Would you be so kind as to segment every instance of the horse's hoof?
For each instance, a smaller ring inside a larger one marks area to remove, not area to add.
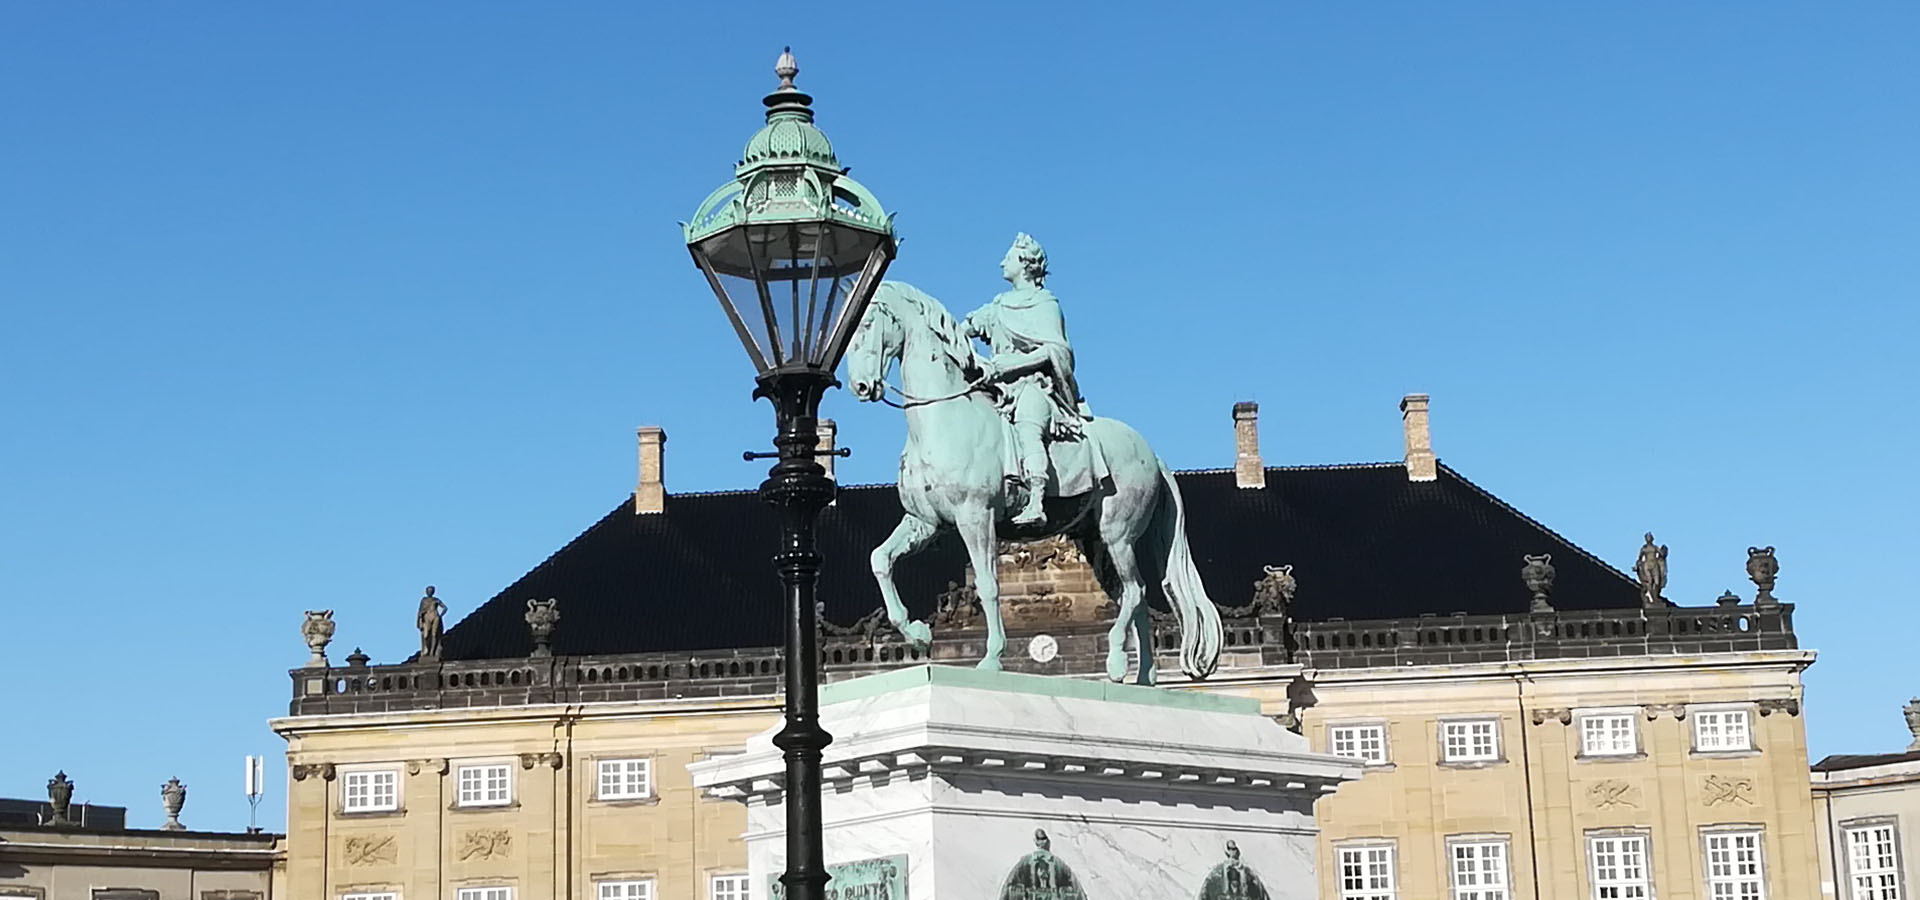
[[[980,660],[976,667],[977,669],[987,671],[1001,671],[1003,667],[999,658],[990,656]]]
[[[1117,683],[1125,680],[1127,665],[1127,658],[1125,652],[1110,652],[1107,661],[1107,676],[1109,680]]]
[[[931,629],[924,621],[916,620],[909,620],[900,630],[907,641],[916,649],[924,652],[930,648],[932,637]]]
[[[1157,678],[1156,673],[1152,670],[1144,667],[1138,674],[1136,680],[1136,684],[1144,686],[1153,686],[1157,684]]]

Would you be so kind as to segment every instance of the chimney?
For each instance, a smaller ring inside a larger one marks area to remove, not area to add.
[[[836,448],[837,426],[835,421],[830,418],[818,419],[817,430],[816,461],[820,463],[829,478],[835,478],[835,458],[832,454]]]
[[[638,479],[634,497],[636,514],[659,514],[664,512],[664,467],[663,450],[667,435],[662,428],[655,426],[642,426],[637,429],[638,441]]]
[[[1257,422],[1258,404],[1250,400],[1234,403],[1232,412],[1234,423],[1235,449],[1235,477],[1237,486],[1241,488],[1264,488],[1266,484],[1264,466],[1260,455]]]
[[[1429,413],[1430,397],[1426,394],[1409,394],[1404,397],[1399,405],[1402,412],[1405,446],[1405,463],[1409,480],[1417,482],[1437,480],[1437,459],[1433,450],[1429,426]]]

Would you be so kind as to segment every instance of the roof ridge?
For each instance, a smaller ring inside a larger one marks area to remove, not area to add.
[[[1442,461],[1438,461],[1437,466],[1480,495],[1578,553],[1624,581],[1637,586],[1638,582],[1621,570],[1525,513],[1464,476]]]

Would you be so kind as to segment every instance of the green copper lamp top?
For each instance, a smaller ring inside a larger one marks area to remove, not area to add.
[[[763,99],[767,123],[749,139],[737,164],[735,179],[716,190],[703,202],[684,231],[689,244],[729,227],[755,222],[803,219],[821,219],[893,237],[892,219],[869,190],[850,177],[840,163],[827,136],[814,123],[812,97],[794,86],[799,67],[789,47],[785,49],[776,62],[775,73],[781,80],[777,88]]]
[[[811,96],[797,89],[793,80],[800,70],[790,48],[784,48],[776,64],[775,72],[781,80],[778,88],[763,99],[767,109],[767,123],[748,141],[736,170],[738,175],[744,175],[764,165],[799,162],[823,167],[837,171],[841,168],[827,136],[814,125]]]

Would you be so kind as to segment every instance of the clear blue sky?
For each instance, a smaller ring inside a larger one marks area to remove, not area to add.
[[[1920,6],[1905,4],[1229,4],[961,7],[662,4],[6,4],[0,7],[0,611],[0,648],[16,739],[0,743],[0,796],[33,797],[64,766],[87,801],[131,805],[135,824],[159,822],[158,784],[174,774],[191,784],[190,825],[241,827],[240,756],[283,751],[264,721],[285,710],[303,608],[337,609],[336,659],[360,646],[381,662],[412,651],[414,600],[432,582],[459,617],[588,526],[632,489],[634,425],[667,427],[670,490],[741,489],[761,477],[738,453],[767,443],[771,415],[748,400],[749,368],[682,247],[675,224],[724,178],[754,128],[780,45],[791,42],[840,158],[898,214],[905,243],[893,273],[965,308],[998,289],[996,261],[1017,229],[1045,241],[1095,406],[1137,424],[1177,468],[1231,464],[1230,403],[1260,400],[1267,460],[1280,465],[1398,459],[1400,395],[1431,391],[1437,452],[1467,476],[1623,568],[1649,527],[1672,546],[1672,598],[1703,605],[1728,586],[1747,594],[1745,547],[1775,544],[1804,645],[1818,649],[1806,718],[1814,755],[1904,748],[1898,705],[1919,690],[1912,595],[1920,408],[1912,343],[1920,317]],[[857,455],[841,464],[846,481],[889,481],[902,429],[892,410],[855,406],[843,392],[827,403]],[[284,779],[273,776],[262,822],[280,828]]]

